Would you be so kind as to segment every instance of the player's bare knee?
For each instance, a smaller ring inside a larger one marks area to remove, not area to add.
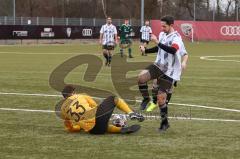
[[[143,78],[140,74],[138,77],[138,84],[142,84],[145,83]]]
[[[152,90],[152,94],[155,96],[157,96],[158,92],[158,85],[154,85],[154,84],[153,82]]]
[[[107,50],[104,49],[103,52],[103,54],[108,54]]]
[[[157,90],[158,90],[158,85],[156,81],[155,83],[155,79],[153,82],[152,89]]]
[[[164,92],[162,92],[157,95],[157,100],[159,107],[161,107],[165,105],[167,97],[167,94]]]
[[[148,70],[143,70],[143,72],[142,70],[138,76],[138,83],[141,84],[148,82],[147,81],[146,77],[148,72]]]

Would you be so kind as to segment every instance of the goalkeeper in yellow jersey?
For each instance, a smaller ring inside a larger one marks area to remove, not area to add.
[[[119,98],[114,96],[110,96],[105,99],[102,103],[98,105],[90,96],[82,94],[75,94],[75,88],[71,85],[66,85],[62,92],[64,99],[61,103],[61,116],[64,120],[65,129],[70,132],[79,132],[82,130],[91,134],[103,134],[107,132],[110,133],[118,133],[127,134],[136,132],[140,129],[140,125],[134,125],[127,127],[117,127],[108,123],[115,107],[129,115],[130,119],[135,119],[141,122],[144,120],[144,117],[141,115],[132,111],[129,107],[123,100]]]

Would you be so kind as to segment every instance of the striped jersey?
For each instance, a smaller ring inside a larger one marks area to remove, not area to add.
[[[114,36],[115,35],[117,34],[117,30],[115,26],[112,24],[108,25],[110,24],[106,24],[102,26],[100,31],[101,35],[102,33],[103,35],[102,45],[106,45],[107,43],[111,43],[115,41]]]
[[[159,42],[165,45],[170,46],[171,46],[177,49],[177,52],[174,54],[167,53],[167,52],[160,48],[158,49],[158,53],[155,61],[155,65],[159,67],[164,73],[166,75],[179,82],[182,70],[181,65],[181,57],[187,54],[184,44],[180,35],[177,31],[175,31],[171,33],[167,35],[166,33],[162,32],[159,35]]]
[[[152,30],[150,26],[142,26],[140,30],[141,34],[141,39],[143,40],[150,41],[151,37],[150,37],[152,33]]]

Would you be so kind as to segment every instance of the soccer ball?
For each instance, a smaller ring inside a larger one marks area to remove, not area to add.
[[[127,119],[125,115],[115,114],[112,116],[112,124],[118,127],[126,127],[127,125]]]

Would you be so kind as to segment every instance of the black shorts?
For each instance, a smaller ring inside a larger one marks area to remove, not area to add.
[[[121,39],[120,42],[120,44],[131,44],[132,43],[131,39]]]
[[[108,123],[112,115],[113,111],[115,108],[115,103],[114,98],[115,100],[115,96],[110,96],[104,100],[99,106],[97,109],[96,116],[96,122],[94,127],[89,132],[89,133],[94,134],[103,134],[107,132],[108,127]]]
[[[140,39],[140,42],[143,43],[149,44],[149,41],[148,40]]]
[[[102,49],[109,50],[114,50],[114,46],[112,45],[102,45]]]
[[[171,91],[174,83],[174,80],[170,77],[169,77],[162,72],[159,67],[158,67],[154,64],[152,64],[148,66],[147,65],[146,70],[148,70],[150,74],[152,80],[155,79],[157,79],[158,89],[160,91],[167,93]]]

